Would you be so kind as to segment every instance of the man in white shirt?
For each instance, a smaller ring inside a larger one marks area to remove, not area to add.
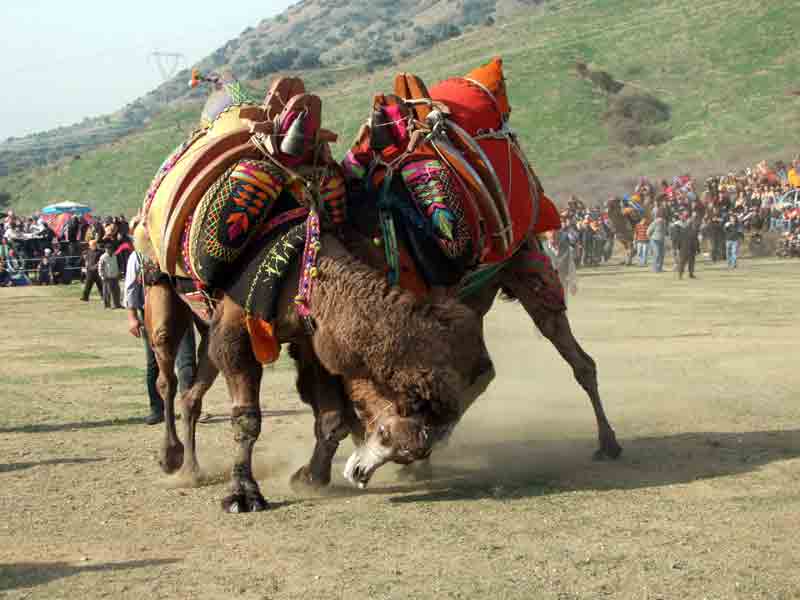
[[[149,343],[144,325],[145,287],[143,278],[142,259],[138,252],[132,252],[128,260],[125,275],[125,303],[128,314],[129,331],[134,337],[143,339],[146,353],[146,381],[151,412],[145,419],[145,424],[154,425],[164,421],[164,405],[156,384],[159,372],[155,355]],[[191,387],[194,380],[196,364],[196,356],[194,328],[190,327],[180,344],[176,358],[176,367],[179,393]],[[131,221],[131,232],[136,225],[136,221]]]

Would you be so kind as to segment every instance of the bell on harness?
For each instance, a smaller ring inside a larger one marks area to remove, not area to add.
[[[280,151],[284,154],[296,157],[302,156],[305,152],[306,148],[305,125],[306,117],[306,113],[301,113],[295,119],[289,127],[280,145]]]
[[[371,134],[370,143],[371,147],[376,151],[380,151],[394,144],[394,140],[390,128],[391,122],[385,112],[380,108],[375,108],[372,114],[370,125],[370,130]]]

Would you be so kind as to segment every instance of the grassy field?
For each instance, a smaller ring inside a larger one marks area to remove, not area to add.
[[[313,72],[308,85],[324,97],[324,124],[342,135],[335,151],[340,157],[366,115],[372,93],[389,90],[394,73],[400,70],[416,71],[429,82],[464,73],[494,55],[504,56],[514,111],[512,121],[547,188],[557,194],[571,190],[588,193],[609,189],[640,173],[655,175],[685,170],[719,169],[748,164],[762,157],[787,157],[797,151],[798,100],[787,93],[800,82],[800,49],[795,35],[800,22],[795,3],[784,0],[766,3],[753,0],[716,0],[707,4],[683,0],[642,1],[572,0],[544,6],[502,25],[468,33],[410,61],[377,73]],[[87,201],[100,213],[135,212],[153,174],[169,150],[183,140],[198,120],[199,107],[187,106],[178,111],[162,114],[147,130],[77,160],[0,179],[0,189],[12,193],[16,207],[27,212],[59,199]],[[587,81],[576,77],[575,61],[580,59],[626,83],[625,93],[645,92],[670,104],[672,115],[667,127],[674,138],[662,145],[632,151],[611,141],[602,117],[608,100]],[[254,82],[255,87],[265,88],[268,82]]]
[[[155,459],[163,432],[139,422],[146,410],[142,347],[127,334],[120,311],[104,311],[96,298],[88,305],[78,301],[78,287],[0,290],[0,486],[0,596],[13,600],[45,598],[326,599],[407,599],[478,598],[574,600],[683,598],[792,600],[800,597],[800,545],[796,533],[800,510],[800,423],[796,304],[800,288],[796,261],[749,260],[734,272],[700,263],[697,281],[676,281],[672,274],[614,267],[581,272],[578,295],[571,299],[570,314],[575,333],[598,362],[602,396],[625,451],[617,463],[593,463],[594,423],[588,403],[564,362],[531,327],[519,306],[500,302],[487,320],[487,337],[499,376],[458,427],[450,446],[435,453],[433,480],[408,482],[387,466],[365,493],[351,491],[341,479],[343,447],[329,495],[299,497],[287,486],[290,473],[308,459],[312,446],[312,417],[294,394],[292,371],[285,362],[267,372],[261,398],[267,414],[256,452],[256,474],[275,510],[253,515],[224,516],[219,507],[232,450],[224,385],[217,382],[205,406],[215,418],[199,427],[200,459],[211,483],[191,490],[160,474]]]

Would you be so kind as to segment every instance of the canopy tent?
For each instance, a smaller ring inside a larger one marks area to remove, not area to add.
[[[85,205],[74,202],[61,202],[44,207],[41,212],[41,217],[55,233],[57,237],[61,238],[64,226],[74,216],[78,216],[84,223],[91,223],[92,219],[90,215],[91,208]]]
[[[60,214],[64,213],[73,214],[84,215],[91,212],[91,208],[85,205],[74,202],[61,202],[44,207],[41,212],[45,215]]]

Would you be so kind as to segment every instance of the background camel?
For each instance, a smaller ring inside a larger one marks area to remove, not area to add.
[[[608,217],[614,231],[616,239],[623,247],[625,251],[625,265],[631,266],[635,252],[634,237],[634,225],[623,212],[622,203],[621,199],[617,198],[611,198],[607,204],[607,209]]]

